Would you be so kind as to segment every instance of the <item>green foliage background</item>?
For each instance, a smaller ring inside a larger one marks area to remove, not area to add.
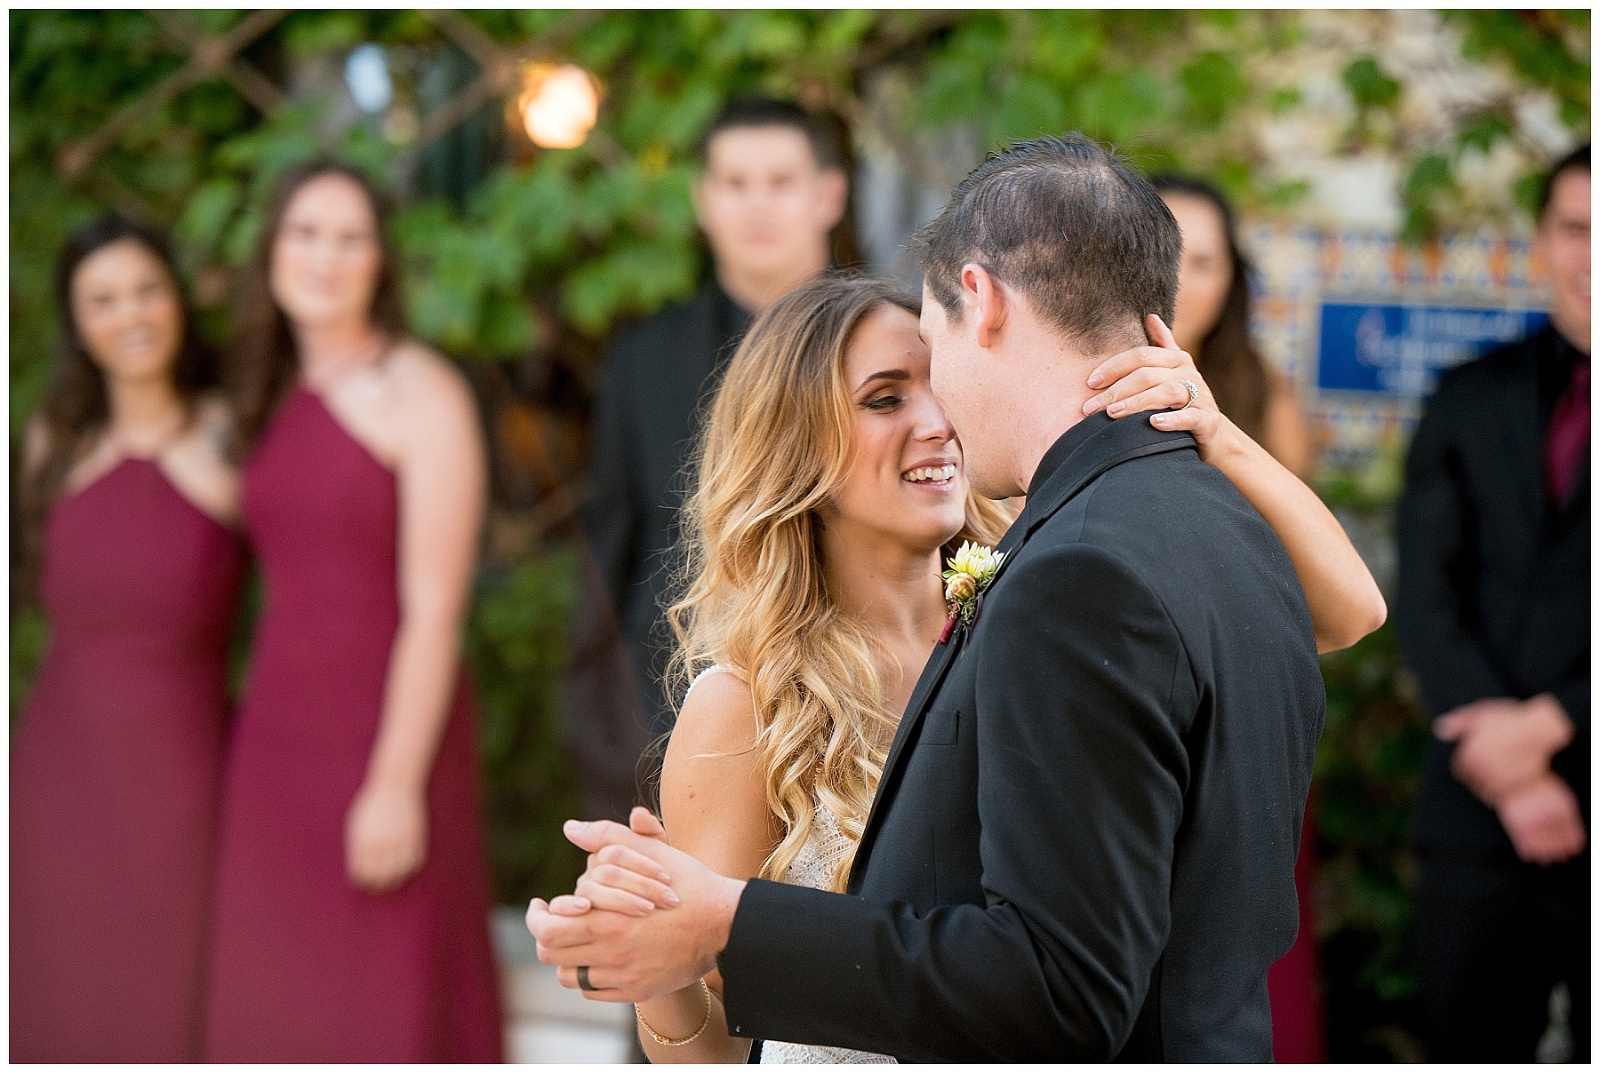
[[[644,314],[693,289],[705,266],[688,199],[698,135],[726,95],[759,89],[829,109],[858,131],[873,121],[867,86],[882,75],[898,87],[898,112],[875,133],[899,146],[958,124],[974,128],[984,146],[1072,127],[1119,144],[1146,168],[1178,167],[1215,177],[1249,212],[1290,212],[1306,186],[1266,175],[1254,128],[1307,106],[1293,66],[1274,61],[1307,44],[1310,13],[1257,11],[494,11],[461,13],[489,39],[585,65],[606,87],[600,127],[581,149],[533,153],[513,147],[463,196],[420,195],[404,186],[394,231],[407,265],[409,316],[416,333],[465,363],[557,358],[591,384],[598,344],[616,320]],[[403,129],[374,121],[333,129],[329,102],[308,97],[264,117],[221,80],[201,81],[137,124],[73,181],[57,165],[64,152],[190,57],[142,10],[11,12],[11,443],[49,378],[57,315],[49,292],[54,252],[68,230],[110,205],[172,226],[209,335],[225,337],[227,279],[253,242],[266,189],[283,168],[321,151],[346,156],[389,185],[419,171]],[[1387,630],[1326,663],[1330,720],[1319,758],[1317,798],[1325,863],[1320,898],[1335,1058],[1414,1058],[1410,885],[1404,830],[1425,731]],[[577,806],[558,748],[557,687],[566,657],[565,623],[573,598],[574,548],[551,538],[483,569],[466,647],[480,693],[497,889],[511,903],[560,888],[578,864],[555,824]],[[1461,217],[1463,161],[1522,136],[1512,95],[1490,94],[1440,132],[1405,134],[1408,74],[1380,55],[1350,54],[1340,72],[1352,108],[1341,151],[1395,150],[1404,160],[1405,233],[1420,238]],[[1567,128],[1585,137],[1589,120],[1588,11],[1446,12],[1467,58],[1503,73],[1513,87],[1547,91]],[[444,47],[438,26],[418,11],[293,11],[242,57],[278,80],[304,66],[339,62],[353,45],[377,41],[398,58],[425,59]],[[1383,518],[1395,488],[1382,472],[1331,480],[1326,491],[1347,511]],[[45,637],[36,611],[12,613],[12,713]],[[207,32],[225,31],[246,13],[210,10],[184,13]],[[426,106],[440,97],[418,76],[414,96]],[[1536,163],[1518,188],[1531,197]]]

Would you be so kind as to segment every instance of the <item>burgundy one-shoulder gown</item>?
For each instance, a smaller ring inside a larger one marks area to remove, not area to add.
[[[205,938],[213,873],[219,777],[227,702],[227,654],[245,564],[242,544],[233,533],[188,502],[151,459],[128,458],[85,488],[58,501],[47,516],[40,586],[52,635],[22,715],[13,750],[10,793],[10,1059],[17,1062],[187,1062],[199,1059]]]
[[[427,859],[421,870],[394,891],[374,896],[355,888],[346,875],[345,820],[363,779],[378,728],[399,611],[397,579],[398,496],[395,476],[349,435],[316,395],[298,387],[282,402],[243,471],[244,526],[263,569],[265,598],[226,766],[213,963],[205,1049],[206,1060],[230,1062],[492,1062],[501,1059],[501,1020],[489,935],[487,879],[479,825],[473,709],[464,681],[459,682],[429,781]]]

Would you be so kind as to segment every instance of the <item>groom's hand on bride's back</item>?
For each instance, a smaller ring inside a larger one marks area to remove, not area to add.
[[[659,823],[643,809],[634,809],[633,829],[608,821],[568,822],[563,829],[568,839],[590,854],[589,866],[573,895],[560,897],[549,903],[535,898],[527,912],[527,926],[537,940],[540,960],[558,967],[558,978],[565,987],[579,988],[578,966],[586,966],[589,986],[585,996],[603,1001],[638,1002],[690,985],[715,967],[715,956],[724,948],[744,882],[718,875],[665,842]]]

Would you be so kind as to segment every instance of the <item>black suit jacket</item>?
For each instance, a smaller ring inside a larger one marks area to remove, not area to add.
[[[750,320],[713,280],[689,300],[668,307],[617,338],[607,351],[604,382],[598,398],[588,494],[580,517],[616,614],[652,736],[670,729],[670,709],[661,683],[669,637],[661,604],[670,579],[670,554],[678,538],[677,517],[687,491],[686,463],[696,435],[701,408],[720,381],[720,375]]]
[[[1587,818],[1589,781],[1590,467],[1584,459],[1571,498],[1557,507],[1543,493],[1542,443],[1555,391],[1540,389],[1540,369],[1564,345],[1551,327],[1538,333],[1445,373],[1423,415],[1407,456],[1405,490],[1398,509],[1399,588],[1394,621],[1407,660],[1433,716],[1485,697],[1526,698],[1551,691],[1573,720],[1579,733],[1553,766],[1576,790]],[[1415,822],[1416,839],[1424,846],[1460,846],[1511,853],[1510,843],[1495,814],[1454,777],[1449,768],[1454,746],[1435,740],[1430,745]]]
[[[969,632],[936,649],[918,684],[888,759],[846,896],[752,880],[742,898],[721,964],[728,1021],[736,1034],[864,1049],[918,1061],[1271,1060],[1267,968],[1292,945],[1297,923],[1293,870],[1324,700],[1308,608],[1279,539],[1218,470],[1201,463],[1190,435],[1157,432],[1142,417],[1115,422],[1096,414],[1069,430],[1042,459],[1023,512],[1000,546],[1008,555]]]

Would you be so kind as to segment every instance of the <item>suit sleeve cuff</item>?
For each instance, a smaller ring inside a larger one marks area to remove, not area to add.
[[[728,943],[716,960],[724,983],[723,1003],[730,1034],[750,1038],[788,1038],[773,1033],[789,1030],[797,1017],[803,1021],[815,1006],[829,1004],[823,993],[848,988],[851,981],[835,976],[844,969],[834,963],[836,954],[859,943],[861,898],[752,878],[743,890],[730,931]]]
[[[1590,719],[1590,680],[1586,677],[1561,684],[1550,692],[1560,704],[1574,727],[1574,744],[1582,743],[1586,750]]]

